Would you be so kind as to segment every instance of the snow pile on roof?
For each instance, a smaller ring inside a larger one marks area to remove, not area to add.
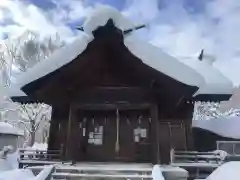
[[[238,139],[240,139],[240,133],[239,129],[240,125],[240,117],[236,116],[237,117],[221,118],[214,118],[207,120],[193,120],[192,122],[192,126],[195,127],[207,130],[214,133],[219,135],[223,137],[233,138]]]
[[[79,39],[75,40],[71,45],[67,45],[57,50],[52,54],[50,58],[41,61],[36,65],[32,68],[30,68],[24,73],[19,74],[21,75],[16,76],[16,82],[15,87],[21,87],[31,82],[49,74],[50,73],[60,68],[74,59],[85,50],[88,44],[88,43],[92,41],[91,37],[85,34],[82,34]]]
[[[145,64],[157,70],[178,81],[188,85],[195,86],[200,88],[197,94],[232,94],[232,85],[228,79],[215,69],[211,65],[197,62],[191,65],[181,62],[165,53],[160,49],[147,42],[141,41],[132,35],[125,35],[124,39],[124,43],[129,50],[137,57],[141,59]],[[38,79],[58,69],[71,61],[84,51],[89,43],[93,40],[92,31],[96,30],[100,26],[105,25],[109,19],[113,20],[117,28],[124,30],[134,27],[133,23],[121,14],[120,12],[113,8],[108,6],[99,5],[92,14],[88,16],[83,26],[85,33],[81,36],[73,43],[58,50],[47,60],[42,61],[25,73],[22,73],[20,76],[16,77],[17,87],[21,87]]]
[[[183,63],[179,61],[173,57],[165,53],[159,48],[149,43],[139,39],[133,35],[131,36],[126,36],[125,40],[124,41],[125,46],[137,57],[142,60],[145,64],[161,72],[174,79],[178,80],[178,81],[188,85],[196,86],[198,87],[204,84],[204,79],[196,72],[194,70]]]
[[[230,162],[226,163],[222,165],[218,168],[211,174],[210,175],[206,180],[239,180],[240,176],[240,162]]]
[[[106,6],[100,6],[96,8],[93,14],[88,17],[83,26],[86,33],[80,37],[73,43],[62,48],[58,50],[47,60],[41,62],[21,75],[15,78],[19,88],[50,73],[71,61],[85,50],[89,42],[93,41],[92,32],[97,28],[106,24],[109,19],[112,19],[117,27],[120,29],[125,30],[133,27],[133,24],[118,11],[116,9]],[[144,63],[169,76],[185,84],[195,86],[199,86],[204,83],[204,79],[196,72],[194,70],[183,63],[163,52],[158,48],[152,45],[147,42],[141,41],[133,37],[125,36],[124,42],[127,48],[136,56],[143,60]]]
[[[106,25],[107,21],[111,18],[115,24],[115,26],[119,28],[121,30],[125,30],[130,29],[135,27],[133,23],[129,19],[124,16],[116,9],[109,6],[98,5],[94,11],[94,12],[89,15],[86,19],[83,25],[84,31],[85,32],[89,35],[92,35],[92,32],[98,28],[98,27]]]
[[[2,122],[0,122],[0,133],[3,134],[9,134],[23,136],[24,134],[25,133],[21,130],[8,123]]]
[[[214,92],[214,94],[232,94],[233,92],[233,82],[231,81],[225,76],[217,69],[213,67],[211,63],[206,60],[203,60],[201,61],[196,58],[188,58],[183,61],[183,62],[195,70],[200,74],[201,74],[205,81],[205,82],[199,89],[196,93],[195,96],[199,94],[208,94]]]

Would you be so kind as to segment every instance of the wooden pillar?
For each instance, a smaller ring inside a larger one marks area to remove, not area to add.
[[[66,143],[65,142],[66,146],[65,157],[67,160],[72,160],[73,157],[72,152],[72,147],[73,145],[71,139],[72,139],[71,134],[73,115],[75,111],[74,112],[74,107],[70,105],[69,107],[69,111],[67,132]]]
[[[54,149],[53,145],[54,145],[55,134],[54,131],[54,124],[56,120],[54,115],[55,111],[56,111],[54,106],[52,106],[51,120],[50,123],[49,135],[48,140],[48,150]]]
[[[185,105],[187,106],[186,109],[187,107],[186,114],[185,128],[186,132],[185,130],[186,136],[186,140],[187,150],[193,150],[194,148],[194,142],[192,130],[192,121],[194,108],[194,104],[189,103]]]
[[[159,132],[159,125],[158,110],[158,106],[155,104],[153,104],[150,109],[151,119],[152,117],[151,126],[151,140],[152,156],[152,163],[155,164],[160,164],[160,155]]]

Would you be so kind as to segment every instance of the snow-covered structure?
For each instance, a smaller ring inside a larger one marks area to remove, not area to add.
[[[240,119],[239,115],[234,117],[224,118],[214,118],[207,120],[193,120],[192,127],[193,125],[193,133],[195,141],[195,146],[197,150],[202,151],[206,151],[215,150],[217,146],[216,143],[218,141],[225,141],[229,140],[236,141],[240,141],[240,130],[239,132],[240,124]]]
[[[190,132],[194,101],[201,100],[215,101],[228,100],[232,94],[232,83],[210,64],[203,61],[194,60],[189,64],[185,64],[165,53],[161,49],[139,39],[134,34],[135,25],[115,9],[105,6],[99,6],[86,20],[83,25],[83,33],[75,42],[62,48],[54,53],[48,60],[42,61],[26,72],[17,77],[15,87],[10,91],[12,99],[20,101],[42,101],[53,106],[50,134],[48,146],[49,149],[63,149],[65,158],[81,161],[123,161],[168,163],[171,148],[180,149],[189,149],[192,145]],[[22,89],[18,91],[13,89]]]
[[[21,130],[15,127],[10,124],[4,122],[0,122],[0,149],[1,149],[5,146],[12,146],[14,151],[18,148],[23,146],[24,140],[24,132]]]

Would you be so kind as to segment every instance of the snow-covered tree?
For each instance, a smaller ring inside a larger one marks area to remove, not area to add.
[[[10,86],[12,80],[16,74],[27,71],[27,69],[32,67],[39,62],[47,59],[51,54],[64,45],[64,41],[61,41],[60,37],[57,33],[53,36],[42,38],[40,35],[30,31],[26,31],[20,36],[14,39],[10,39],[3,41],[0,45],[0,68],[1,81],[0,83],[4,86]]]
[[[47,127],[48,129],[51,116],[51,106],[44,104],[36,103],[32,103],[34,104],[24,104],[20,105],[19,109],[20,118],[19,123],[22,123],[25,127],[26,131],[27,130],[29,138],[29,144],[27,145],[31,146],[34,144],[35,140],[36,133],[39,129],[41,127],[43,131],[43,133],[45,133]],[[41,134],[43,136],[45,136],[45,134]]]
[[[194,107],[194,111],[193,120],[207,120],[213,118],[225,118],[233,116],[239,116],[240,114],[240,109],[236,109],[232,108],[228,110],[223,112],[220,107],[220,103],[212,102],[196,102]]]
[[[14,39],[10,39],[0,42],[0,90],[4,88],[4,91],[7,91],[7,89],[15,79],[15,78],[19,73],[23,73],[27,71],[27,69],[32,67],[36,64],[41,61],[48,60],[48,58],[51,54],[64,45],[64,42],[60,40],[58,33],[54,36],[42,38],[41,36],[33,32],[27,31],[20,36]],[[29,145],[33,145],[35,139],[36,133],[39,128],[43,128],[43,139],[47,134],[46,128],[49,127],[49,123],[51,112],[51,107],[44,104],[20,104],[12,102],[10,98],[2,94],[2,90],[0,93],[0,120],[4,121],[16,126],[20,126],[22,125],[25,130],[30,138]]]

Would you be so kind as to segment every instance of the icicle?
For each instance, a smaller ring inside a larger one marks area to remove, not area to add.
[[[58,128],[60,132],[61,127],[61,123],[59,123]]]

